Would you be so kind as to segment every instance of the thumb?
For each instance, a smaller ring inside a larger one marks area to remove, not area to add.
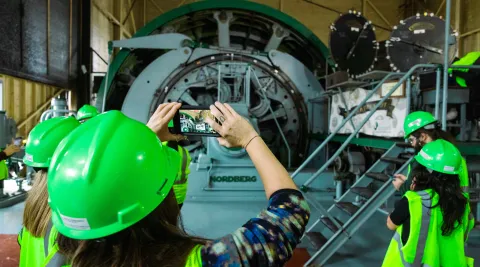
[[[228,142],[222,137],[217,137],[217,141],[218,141],[220,145],[227,147],[228,147]]]

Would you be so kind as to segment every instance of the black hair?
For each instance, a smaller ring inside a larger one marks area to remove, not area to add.
[[[456,140],[451,134],[447,132],[442,130],[441,127],[440,123],[436,122],[438,123],[429,124],[419,129],[412,133],[412,137],[413,135],[416,139],[420,138],[421,133],[424,133],[430,136],[432,139],[434,141],[438,139],[442,139],[456,145]]]
[[[464,215],[468,201],[463,192],[460,186],[460,180],[458,175],[454,175],[441,173],[435,171],[431,171],[419,164],[413,171],[412,176],[415,180],[415,191],[419,191],[427,189],[432,189],[432,197],[436,194],[440,195],[437,203],[432,203],[431,208],[440,207],[443,217],[443,223],[441,227],[443,237],[444,236],[448,236],[457,228],[462,225],[462,219]]]

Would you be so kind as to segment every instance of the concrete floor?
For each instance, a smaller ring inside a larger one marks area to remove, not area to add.
[[[266,201],[235,201],[231,202],[219,201],[197,201],[187,200],[182,209],[183,223],[188,232],[192,234],[209,238],[217,238],[232,232],[243,224],[249,219],[255,216],[268,205]],[[380,266],[393,233],[386,228],[385,224],[386,216],[377,212],[357,233],[351,240],[349,240],[337,254],[329,260],[326,266],[339,267]],[[20,203],[11,207],[0,210],[0,234],[17,234],[21,227],[24,203]],[[480,230],[475,230],[472,234],[469,241],[467,254],[473,256],[478,263],[480,260]],[[318,212],[312,210],[310,224],[314,222],[319,216]],[[300,247],[306,247],[306,244],[301,244]]]
[[[227,234],[239,227],[250,218],[255,216],[261,209],[265,208],[265,202],[231,202],[227,203],[217,202],[192,202],[190,201],[185,203],[182,209],[182,213],[185,227],[191,234],[202,236],[209,238],[216,238]],[[370,220],[368,224],[364,225],[352,239],[344,245],[341,251],[331,258],[326,266],[338,267],[361,266],[380,266],[393,233],[385,227],[385,215],[377,214]],[[11,207],[4,209],[0,209],[0,234],[17,234],[21,227],[21,225],[24,203],[20,203]],[[473,232],[469,242],[468,250],[468,254],[475,257],[476,261],[480,261],[480,231]],[[312,223],[318,214],[314,212],[310,223]]]

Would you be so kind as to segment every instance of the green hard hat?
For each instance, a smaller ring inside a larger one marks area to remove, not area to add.
[[[461,171],[462,161],[462,157],[460,152],[454,145],[449,142],[442,139],[438,139],[423,146],[420,152],[415,156],[415,160],[420,164],[428,168],[437,172],[448,174],[457,174]]]
[[[25,155],[23,161],[26,165],[33,167],[48,168],[52,157],[57,146],[63,138],[64,138],[81,124],[73,117],[55,117],[42,122],[41,122],[32,129],[28,137],[25,150]]]
[[[78,110],[77,115],[77,120],[82,120],[91,118],[97,116],[99,113],[96,107],[89,105],[84,105]]]
[[[179,152],[162,145],[155,133],[142,123],[127,117],[119,111],[112,110],[97,116],[88,121],[74,131],[58,145],[53,157],[48,175],[48,183],[49,203],[52,210],[52,222],[59,232],[70,238],[84,240],[105,237],[123,230],[136,223],[148,215],[164,200],[171,190],[180,166]]]
[[[422,111],[411,112],[405,119],[404,122],[404,126],[405,138],[408,138],[411,134],[417,130],[426,126],[427,125],[437,122],[437,121],[431,113]]]

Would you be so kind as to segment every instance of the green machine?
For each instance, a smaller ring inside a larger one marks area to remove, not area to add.
[[[358,41],[330,56],[328,48],[307,28],[295,19],[277,10],[251,1],[231,0],[210,0],[196,2],[172,10],[158,17],[139,30],[131,39],[112,41],[109,46],[110,56],[115,48],[121,48],[113,61],[109,60],[108,72],[99,89],[96,106],[99,111],[121,110],[125,115],[145,123],[160,103],[178,101],[190,106],[208,106],[216,101],[227,102],[239,113],[249,120],[279,159],[288,169],[315,209],[323,216],[311,219],[313,223],[302,240],[309,248],[312,256],[307,264],[323,264],[378,211],[384,215],[388,212],[381,207],[396,193],[390,183],[392,174],[406,173],[408,164],[412,161],[410,147],[403,138],[403,134],[390,138],[360,135],[360,130],[379,109],[389,112],[388,104],[397,89],[406,83],[406,107],[411,108],[411,78],[421,69],[437,69],[442,62],[415,61],[416,66],[386,71],[375,71],[374,64],[378,48],[372,25],[357,12],[350,11],[344,20],[350,18],[360,24],[352,36]],[[254,166],[243,149],[228,149],[220,146],[215,138],[191,137],[187,148],[192,156],[187,200],[213,200],[218,201],[264,199],[263,187]],[[331,127],[331,100],[339,93],[324,77],[352,63],[359,48],[369,50],[364,64],[346,75],[347,83],[366,87],[365,93],[355,106],[346,108],[341,112],[342,118]],[[478,155],[478,149],[469,144],[459,144],[464,155]],[[336,200],[330,208],[323,207],[319,201],[332,199]],[[351,132],[341,134],[340,130],[347,124],[354,126]],[[390,87],[382,90],[382,84],[393,81]],[[330,30],[334,32],[341,28],[334,24]],[[359,112],[363,114],[361,118],[354,118]],[[360,36],[368,36],[365,43]],[[440,113],[439,104],[434,101]]]

